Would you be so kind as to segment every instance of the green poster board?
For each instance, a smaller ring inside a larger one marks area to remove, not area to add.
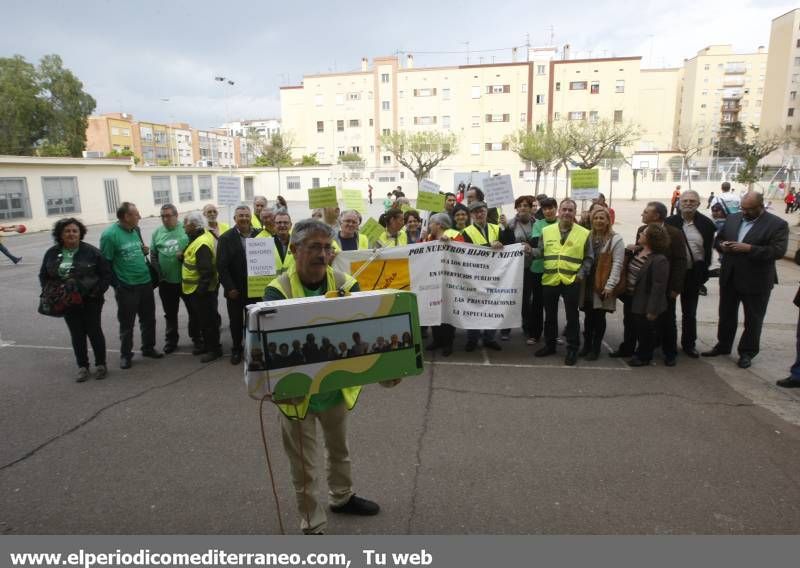
[[[440,212],[444,210],[445,198],[443,194],[428,192],[424,192],[420,191],[416,203],[417,209],[434,212]]]
[[[599,169],[579,169],[570,171],[570,178],[572,190],[571,197],[576,200],[593,199],[599,196]]]
[[[365,215],[366,211],[363,198],[360,190],[354,189],[343,189],[342,193],[345,209],[353,209]]]
[[[336,186],[330,186],[328,187],[324,187],[312,189],[308,189],[309,208],[313,209],[329,207],[337,207],[338,205],[336,190]]]
[[[359,230],[360,233],[366,235],[371,246],[383,233],[384,229],[374,218],[369,218],[366,222],[362,224]]]

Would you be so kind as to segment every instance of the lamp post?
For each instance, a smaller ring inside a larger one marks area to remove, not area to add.
[[[225,89],[225,122],[228,123],[230,122],[229,111],[229,103],[230,87],[235,86],[235,81],[230,78],[222,76],[215,76],[214,79],[218,83],[222,84]],[[233,159],[232,156],[229,160],[229,175],[232,170],[232,163]],[[231,151],[231,156],[235,155],[235,152]],[[230,150],[233,150],[232,146]],[[213,153],[212,158],[213,160]]]

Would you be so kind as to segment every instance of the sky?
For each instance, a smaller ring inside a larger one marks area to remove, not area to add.
[[[798,6],[781,0],[634,2],[627,0],[573,0],[567,3],[514,0],[491,3],[476,0],[380,2],[373,0],[282,2],[147,0],[123,3],[106,0],[59,1],[53,0],[1,0],[4,28],[0,38],[0,58],[20,54],[33,63],[49,52],[59,54],[97,102],[96,113],[128,112],[138,119],[159,122],[187,122],[197,128],[212,128],[228,120],[280,117],[280,85],[299,84],[303,75],[359,69],[361,58],[412,52],[417,67],[471,63],[510,62],[512,46],[537,46],[570,44],[573,58],[641,55],[643,67],[676,67],[708,44],[732,44],[735,52],[748,53],[768,44],[771,20]],[[235,85],[213,81],[215,76],[228,77]]]

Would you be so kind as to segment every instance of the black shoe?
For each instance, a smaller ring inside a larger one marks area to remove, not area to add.
[[[209,351],[202,356],[200,360],[203,363],[207,363],[213,361],[222,357],[223,353],[221,349]]]
[[[624,358],[631,357],[634,355],[633,354],[627,351],[620,349],[615,350],[609,353],[609,357],[616,358]]]
[[[122,356],[120,359],[120,369],[126,370],[131,368],[132,364],[132,357],[130,356]]]
[[[597,351],[592,350],[586,355],[585,360],[588,361],[596,361],[599,357],[599,352]]]
[[[483,346],[486,348],[496,351],[502,351],[502,348],[500,344],[495,341],[484,341]]]
[[[240,364],[242,359],[242,355],[241,351],[235,351],[231,353],[230,362],[232,365],[236,365]]]
[[[666,367],[672,367],[676,366],[677,361],[677,357],[674,355],[670,355],[672,356],[665,356],[664,362]]]
[[[361,498],[355,495],[352,495],[348,502],[339,506],[331,506],[330,510],[335,513],[340,514],[349,514],[363,516],[370,516],[377,515],[380,510],[380,508],[378,504],[369,500]]]
[[[566,354],[564,363],[568,366],[573,366],[577,363],[578,355],[577,350],[573,349],[568,349]]]
[[[717,344],[710,350],[700,354],[704,357],[714,357],[722,355],[729,355],[731,351],[723,351]]]
[[[787,388],[800,388],[800,379],[795,379],[790,376],[790,377],[776,381],[776,385],[780,387]]]
[[[744,354],[739,357],[739,359],[737,363],[738,367],[743,368],[741,369],[746,369],[750,367],[752,363],[752,358],[748,355]]]
[[[591,347],[589,342],[585,342],[583,346],[578,353],[578,356],[583,357],[587,356],[591,351]]]
[[[708,271],[708,277],[711,278],[718,278],[720,275],[720,268],[715,268]]]
[[[194,356],[206,354],[209,351],[203,346],[199,345],[195,345],[195,346],[192,351],[192,355],[196,355]]]
[[[707,289],[705,285],[701,285],[699,289],[698,294],[701,296],[707,296]]]
[[[178,349],[177,345],[173,344],[168,344],[164,346],[163,353],[166,354],[170,354],[174,352]]]
[[[427,345],[425,349],[428,351],[434,351],[439,348],[441,347],[441,345],[435,342],[433,342],[428,345]]]
[[[648,366],[650,365],[650,361],[645,361],[634,357],[628,361],[627,360],[627,364],[631,367],[641,367]]]
[[[153,348],[145,350],[142,351],[142,356],[144,357],[156,359],[163,358],[164,354],[160,352]]]
[[[551,355],[556,353],[556,349],[555,345],[548,344],[535,352],[534,355],[537,357],[543,357]]]
[[[441,353],[443,357],[449,357],[452,353],[453,349],[451,344],[450,346],[446,346],[442,348],[442,352]]]
[[[686,355],[691,358],[699,358],[700,355],[696,348],[692,347],[684,347],[683,350]]]

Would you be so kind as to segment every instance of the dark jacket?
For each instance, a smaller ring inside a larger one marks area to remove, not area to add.
[[[688,266],[687,254],[686,250],[687,244],[682,230],[668,224],[664,224],[670,239],[670,246],[665,255],[669,263],[669,273],[668,284],[666,292],[672,292],[679,294],[682,292]],[[640,233],[645,229],[646,225],[641,225],[637,231],[637,241]]]
[[[720,274],[720,286],[734,286],[735,290],[741,294],[750,294],[755,295],[768,293],[778,281],[775,261],[783,257],[787,251],[789,230],[787,222],[773,214],[764,212],[750,229],[742,241],[753,246],[749,253],[737,253],[727,252],[718,244],[723,241],[738,241],[738,234],[742,219],[742,213],[736,213],[728,216],[715,241],[715,245],[722,255]]]
[[[666,297],[668,289],[668,279],[670,268],[667,258],[664,254],[652,253],[641,267],[632,298],[632,313],[644,315],[649,314],[660,315],[668,308]]]
[[[241,293],[241,297],[245,297],[247,289],[247,269],[245,249],[242,245],[238,229],[233,227],[219,237],[217,249],[217,268],[220,282],[226,293],[230,290],[235,289]],[[256,237],[257,230],[251,229],[250,238]]]
[[[105,293],[111,283],[113,276],[110,264],[103,256],[100,250],[89,244],[81,241],[78,250],[73,258],[73,265],[68,277],[76,282],[82,297],[88,299],[102,300]],[[58,269],[62,259],[62,245],[54,245],[45,253],[39,274],[40,283],[43,288],[47,280],[60,280]]]
[[[712,249],[714,241],[714,237],[716,232],[716,226],[712,220],[698,211],[695,215],[694,223],[703,238],[704,256],[704,261],[706,269],[711,264],[712,256]],[[667,218],[665,223],[678,229],[683,232],[684,219],[680,213]],[[693,263],[690,257],[688,260],[689,264]]]

